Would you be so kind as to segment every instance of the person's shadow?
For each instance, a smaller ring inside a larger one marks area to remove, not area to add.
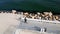
[[[34,30],[41,31],[41,28],[36,26],[34,28],[36,29]]]

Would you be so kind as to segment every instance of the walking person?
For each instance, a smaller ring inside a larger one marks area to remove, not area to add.
[[[24,23],[27,23],[27,20],[25,16],[24,21]]]

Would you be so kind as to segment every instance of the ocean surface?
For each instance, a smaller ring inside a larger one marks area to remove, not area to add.
[[[18,10],[22,9],[23,10],[30,10],[31,12],[31,10],[43,12],[41,11],[52,11],[54,13],[60,13],[60,0],[0,0],[0,10],[10,10],[14,9]]]

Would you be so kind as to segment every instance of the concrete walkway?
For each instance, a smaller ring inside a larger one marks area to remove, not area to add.
[[[19,18],[17,14],[15,14],[7,13],[9,14],[5,13],[0,13],[0,34],[11,34],[14,29],[16,29],[17,25],[20,23],[17,19]]]

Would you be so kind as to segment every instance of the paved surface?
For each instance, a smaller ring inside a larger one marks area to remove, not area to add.
[[[18,25],[18,29],[26,29],[38,31],[36,27],[42,28],[46,27],[47,29],[48,34],[49,33],[53,33],[60,34],[60,24],[47,23],[43,22],[31,21],[29,19],[27,23],[24,23],[21,19],[20,21],[18,20],[19,16],[20,15],[9,14],[11,13],[5,14],[7,13],[2,14],[1,12],[0,17],[0,34],[14,34],[14,32],[16,29]],[[21,24],[20,22],[21,20]],[[20,23],[20,24],[19,25],[19,23]]]
[[[14,28],[15,30],[19,22],[17,19],[20,18],[18,16],[10,13],[6,14],[8,13],[0,13],[0,34],[11,34],[12,32],[13,30],[14,32]]]
[[[32,21],[28,20],[27,23],[24,23],[22,20],[18,28],[20,29],[24,29],[33,30],[37,30],[35,31],[39,30],[35,27],[43,28],[45,27],[46,29],[47,27],[47,32],[49,33],[60,34],[60,24],[48,23],[42,22]]]
[[[40,32],[31,30],[23,29],[17,29],[15,33],[16,34],[54,34],[52,33]]]

